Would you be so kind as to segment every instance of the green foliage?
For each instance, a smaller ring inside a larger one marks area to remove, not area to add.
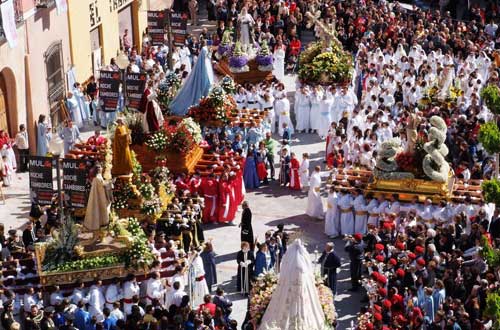
[[[121,264],[125,262],[125,257],[121,255],[110,255],[106,256],[102,256],[82,259],[68,262],[59,265],[52,271],[57,272],[64,272],[75,271],[108,267]]]
[[[487,86],[481,91],[481,97],[490,111],[495,114],[500,114],[500,89],[495,85],[491,84]]]
[[[61,229],[57,232],[55,234],[54,240],[50,242],[46,249],[45,255],[42,264],[43,271],[49,271],[57,269],[61,265],[73,259],[74,255],[74,248],[78,241],[78,228],[71,217],[67,216],[62,223]]]
[[[493,325],[492,329],[499,330],[500,328],[500,296],[498,292],[494,292],[492,293],[488,293],[487,295],[486,302],[486,306],[484,311],[484,315],[492,319],[493,321]]]
[[[500,131],[496,123],[492,122],[488,122],[480,126],[478,138],[481,143],[488,153],[496,153],[500,152]]]
[[[490,244],[487,238],[483,236],[481,244],[482,242],[481,256],[487,263],[489,267],[494,269],[495,268],[499,266],[500,266],[500,252],[498,249],[494,249]]]
[[[481,186],[484,198],[487,203],[494,203],[497,207],[500,206],[500,183],[497,179],[493,179],[491,180],[487,180],[483,182]]]
[[[142,174],[142,166],[137,159],[136,155],[134,151],[131,151],[131,159],[133,168],[132,171],[134,176],[138,178],[140,178]]]

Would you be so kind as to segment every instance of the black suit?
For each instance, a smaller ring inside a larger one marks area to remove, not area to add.
[[[344,249],[349,253],[350,261],[350,271],[352,287],[354,289],[358,289],[360,285],[362,262],[364,258],[365,244],[362,242],[350,242]]]
[[[248,242],[250,245],[251,250],[253,250],[254,240],[252,224],[252,213],[250,209],[249,208],[245,208],[242,213],[241,224],[241,241],[244,242]]]
[[[238,270],[237,275],[237,291],[241,291],[242,287],[242,278],[244,282],[247,279],[246,288],[249,292],[251,288],[251,283],[253,276],[253,271],[255,263],[255,259],[254,252],[250,250],[247,254],[246,260],[251,262],[247,267],[241,267],[240,262],[244,262],[245,260],[244,256],[244,252],[240,250],[237,255]],[[248,276],[245,274],[248,270]]]
[[[341,265],[341,261],[338,255],[334,251],[328,252],[324,251],[318,261],[321,265],[321,270],[322,276],[326,276],[325,284],[331,289],[334,295],[336,294],[337,278],[337,270]]]
[[[25,247],[31,246],[34,245],[35,237],[33,230],[25,229],[23,232],[22,239]]]

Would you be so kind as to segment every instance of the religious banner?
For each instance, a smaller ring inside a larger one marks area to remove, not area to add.
[[[128,108],[131,109],[139,110],[140,106],[141,99],[145,89],[147,77],[145,73],[129,73],[126,77],[126,89],[128,104]]]
[[[17,30],[15,14],[13,0],[7,0],[1,3],[0,7],[2,27],[3,27],[3,32],[8,42],[10,48],[16,48],[18,41]]]
[[[104,112],[113,112],[117,110],[119,99],[119,88],[121,81],[120,72],[112,71],[107,71],[101,70],[99,80],[99,98],[104,102],[103,108]]]
[[[54,194],[53,187],[53,157],[31,156],[30,155],[29,164],[30,197],[31,202],[41,205],[51,205]]]
[[[152,46],[165,45],[165,17],[166,19],[165,11],[147,11],[147,19],[148,33],[151,39]]]
[[[67,0],[56,0],[57,14],[59,15],[64,13],[67,12]]]
[[[173,41],[174,45],[178,46],[185,45],[185,42],[187,34],[187,26],[188,16],[186,13],[176,12],[171,12],[171,30],[173,37]]]
[[[70,208],[82,208],[86,207],[89,189],[88,180],[89,169],[87,166],[87,161],[76,159],[62,159],[63,179],[63,189],[65,193],[65,201]]]

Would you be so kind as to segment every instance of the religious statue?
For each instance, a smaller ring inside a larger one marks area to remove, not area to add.
[[[96,166],[96,175],[92,182],[84,220],[83,227],[93,233],[93,237],[92,241],[95,242],[101,238],[101,228],[108,226],[109,222],[109,215],[112,198],[111,193],[110,184],[104,180],[102,174],[103,168],[99,165]]]
[[[132,172],[132,162],[130,148],[131,138],[129,130],[124,123],[122,118],[118,118],[116,121],[117,123],[112,148],[113,153],[112,168],[112,175],[115,176],[130,175]]]
[[[326,50],[331,48],[332,42],[340,43],[339,42],[336,36],[335,23],[334,19],[331,23],[327,23],[320,19],[321,13],[319,10],[315,11],[313,7],[312,11],[309,11],[305,14],[308,21],[307,28],[310,28],[315,25],[318,29],[319,35],[319,39],[323,41],[323,49]],[[333,12],[333,16],[335,16],[335,9]]]
[[[247,8],[243,7],[240,15],[239,15],[237,20],[239,32],[239,41],[241,42],[243,50],[247,52],[253,43],[253,27],[255,22],[252,16],[248,12]]]

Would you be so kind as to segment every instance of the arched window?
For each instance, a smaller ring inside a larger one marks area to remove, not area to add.
[[[48,90],[48,97],[53,128],[57,127],[61,119],[60,102],[64,96],[65,87],[64,72],[62,52],[62,42],[58,41],[50,46],[45,54],[46,73]]]

